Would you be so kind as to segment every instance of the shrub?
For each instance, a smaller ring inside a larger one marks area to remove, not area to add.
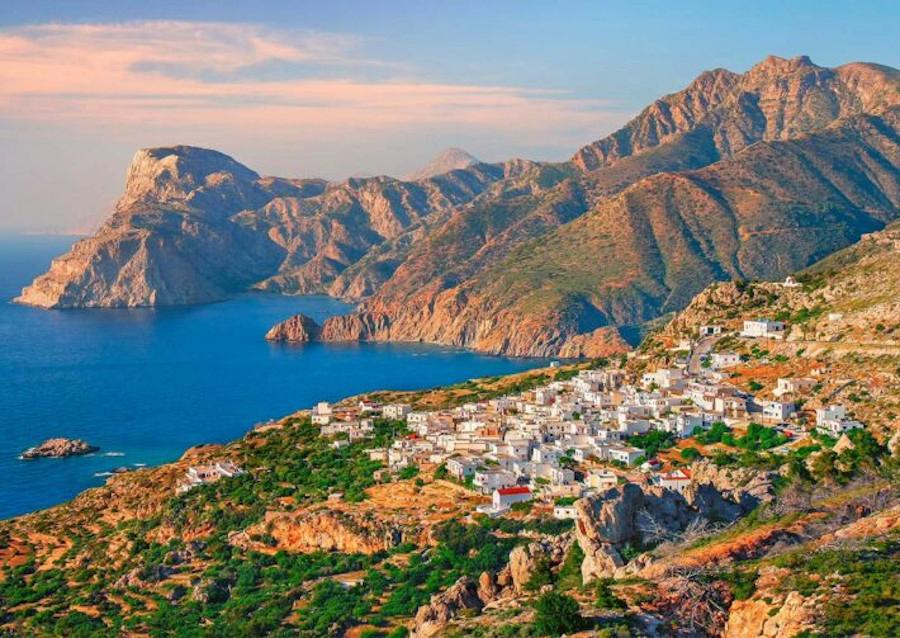
[[[540,635],[558,636],[564,633],[574,632],[580,630],[584,624],[584,620],[580,613],[580,609],[576,600],[566,595],[551,591],[540,596],[534,605],[536,612],[534,627]]]

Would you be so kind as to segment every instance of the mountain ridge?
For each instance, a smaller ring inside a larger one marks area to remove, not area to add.
[[[112,218],[96,236],[79,243],[20,295],[17,301],[48,307],[155,305],[215,300],[246,289],[285,293],[325,293],[362,303],[357,311],[322,325],[324,339],[428,341],[502,354],[593,356],[627,348],[620,326],[634,326],[687,302],[703,285],[721,278],[784,276],[892,220],[900,213],[899,72],[877,64],[851,63],[832,69],[817,66],[804,56],[788,59],[771,56],[741,75],[722,69],[704,72],[683,90],[658,99],[620,130],[579,150],[570,161],[556,164],[514,160],[500,164],[475,163],[412,182],[385,177],[351,179],[343,183],[264,177],[197,150],[198,166],[182,166],[185,146],[142,157]]]

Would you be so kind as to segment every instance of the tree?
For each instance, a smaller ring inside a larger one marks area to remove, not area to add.
[[[534,605],[536,612],[534,627],[540,635],[558,636],[562,634],[578,631],[584,625],[584,620],[580,613],[580,609],[576,600],[569,596],[551,591],[540,596]]]

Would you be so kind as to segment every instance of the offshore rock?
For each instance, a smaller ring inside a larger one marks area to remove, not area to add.
[[[99,447],[91,445],[84,441],[79,439],[52,438],[45,441],[39,445],[25,450],[21,455],[21,459],[28,460],[42,458],[62,458],[71,456],[84,455],[98,451]]]
[[[266,340],[296,343],[303,343],[311,341],[316,341],[319,337],[322,328],[311,318],[303,314],[299,314],[277,324],[270,329],[265,336]]]

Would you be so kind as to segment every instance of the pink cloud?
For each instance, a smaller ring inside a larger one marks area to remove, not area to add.
[[[598,100],[574,99],[564,93],[511,87],[435,83],[410,79],[410,72],[360,54],[361,42],[352,36],[309,32],[281,32],[255,25],[187,22],[135,22],[120,24],[49,24],[0,30],[0,116],[6,120],[131,127],[151,125],[180,129],[226,127],[302,127],[328,131],[368,130],[413,125],[460,125],[539,136],[572,135],[573,131],[594,130],[623,117]],[[253,68],[271,63],[307,65],[322,72],[315,78],[305,77],[264,81],[254,78]],[[367,71],[377,66],[388,79],[373,81]]]

